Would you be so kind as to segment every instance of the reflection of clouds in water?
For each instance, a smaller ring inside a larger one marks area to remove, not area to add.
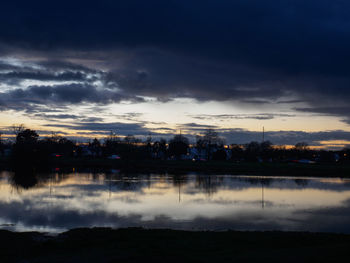
[[[252,207],[262,206],[262,202],[265,207],[281,207],[279,208],[286,207],[290,207],[293,205],[283,204],[277,204],[273,202],[269,201],[263,201],[263,202],[259,200],[254,201],[234,200],[230,200],[220,199],[216,200],[206,199],[196,199],[192,200],[193,203],[204,204],[226,205],[230,205],[249,206],[254,206]]]
[[[339,179],[301,179],[269,178],[267,184],[264,177],[211,176],[187,176],[185,180],[176,180],[170,176],[148,175],[133,176],[80,174],[65,175],[34,188],[13,193],[5,175],[1,173],[0,212],[0,223],[14,223],[17,230],[29,230],[48,229],[55,232],[75,227],[94,226],[128,227],[133,226],[176,228],[181,229],[206,229],[279,230],[329,231],[336,222],[334,229],[342,229],[346,232],[350,232],[346,225],[350,218],[350,188],[346,180],[343,185]],[[323,219],[328,221],[322,224]],[[320,215],[315,219],[316,214]]]
[[[350,198],[343,201],[337,206],[333,207],[319,207],[308,209],[295,211],[294,214],[297,217],[303,216],[304,222],[302,223],[307,223],[310,231],[338,232],[339,233],[350,233]]]
[[[74,228],[84,226],[100,226],[123,227],[135,226],[154,227],[168,227],[182,229],[191,229],[195,228],[200,229],[221,229],[225,228],[236,229],[244,229],[244,227],[252,226],[256,227],[260,225],[261,228],[273,229],[277,222],[270,222],[263,217],[257,214],[251,214],[245,217],[243,216],[234,217],[230,216],[211,219],[203,217],[194,218],[190,220],[175,220],[169,216],[160,214],[151,219],[143,219],[141,215],[135,214],[130,214],[126,216],[101,212],[103,211],[82,213],[78,211],[70,210],[63,210],[57,209],[53,210],[41,209],[37,209],[29,213],[28,212],[24,218],[21,210],[22,206],[17,203],[13,203],[10,208],[6,208],[6,220],[15,223],[17,227],[37,229],[43,227],[54,229],[63,229]],[[4,207],[0,204],[1,209]]]
[[[87,212],[75,210],[67,210],[60,207],[55,207],[55,209],[51,209],[48,207],[37,207],[33,209],[27,210],[25,214],[23,214],[23,205],[15,201],[11,206],[0,204],[0,208],[3,214],[2,218],[14,224],[18,227],[23,225],[23,229],[36,229],[41,227],[45,227],[55,229],[67,229],[85,226],[89,227],[94,226],[102,226],[125,227],[129,224],[132,226],[136,226],[139,221],[140,216],[136,216],[130,215],[126,217],[108,213],[96,210],[96,212]]]

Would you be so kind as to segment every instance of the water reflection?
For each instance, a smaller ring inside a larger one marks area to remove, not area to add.
[[[58,232],[77,227],[108,226],[115,227],[124,227],[135,226],[182,229],[206,229],[221,230],[225,229],[248,230],[277,230],[320,231],[350,233],[350,180],[337,178],[289,178],[214,175],[209,176],[192,174],[182,175],[152,174],[122,174],[118,171],[79,173],[22,174],[7,172],[0,172],[0,227],[17,231],[32,230]]]

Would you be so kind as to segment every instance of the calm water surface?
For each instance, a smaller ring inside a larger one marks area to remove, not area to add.
[[[59,232],[78,227],[121,227],[140,226],[148,228],[166,228],[192,230],[281,230],[350,233],[350,180],[337,178],[308,178],[213,175],[208,176],[191,174],[185,175],[151,174],[122,174],[117,171],[105,173],[72,173],[66,174],[56,173],[31,176],[16,175],[12,172],[0,172],[0,229],[7,229],[17,231],[27,231],[32,230],[50,232]]]

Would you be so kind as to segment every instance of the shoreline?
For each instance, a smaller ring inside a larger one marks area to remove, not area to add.
[[[209,231],[187,231],[163,229],[153,229],[131,228],[122,229],[100,228],[82,228],[70,230],[54,236],[49,236],[45,233],[33,232],[13,232],[5,230],[0,230],[0,262],[133,262],[139,262],[147,260],[154,262],[211,262],[215,261],[222,262],[277,262],[281,261],[290,262],[333,262],[344,259],[348,256],[348,248],[350,244],[350,235],[326,233],[290,232],[250,232],[228,231],[219,232]]]
[[[307,177],[331,177],[350,178],[350,163],[328,163],[304,164],[280,162],[272,163],[240,162],[238,163],[230,161],[209,161],[205,162],[177,161],[173,160],[169,161],[153,160],[113,160],[103,159],[83,158],[81,159],[61,159],[51,160],[45,163],[40,167],[35,167],[35,170],[47,172],[55,168],[61,169],[62,171],[72,169],[93,169],[97,170],[116,169],[126,173],[130,172],[151,173],[163,173],[184,174],[192,172],[211,174],[245,175],[270,176],[284,176]],[[0,168],[14,170],[10,167],[23,167],[20,164],[12,165],[8,161],[2,160],[0,163]],[[24,169],[28,169],[29,165],[24,165]]]

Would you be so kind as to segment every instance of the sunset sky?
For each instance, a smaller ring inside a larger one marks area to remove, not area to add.
[[[65,1],[12,1],[1,1],[0,16],[0,131],[6,136],[10,135],[9,126],[22,123],[44,136],[54,131],[71,138],[104,137],[112,131],[121,135],[132,134],[141,138],[151,133],[153,138],[168,137],[180,132],[191,138],[209,128],[216,129],[227,143],[245,143],[255,140],[260,141],[262,128],[266,130],[266,138],[276,144],[293,145],[303,140],[311,145],[332,148],[342,148],[350,144],[350,17],[348,13],[350,2],[342,0],[189,0]]]

